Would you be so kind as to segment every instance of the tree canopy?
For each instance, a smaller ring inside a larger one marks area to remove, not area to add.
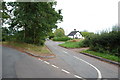
[[[56,29],[54,33],[55,37],[64,37],[65,35],[64,29],[62,28],[58,28],[60,29]]]
[[[93,32],[83,31],[81,33],[83,37],[86,37],[84,38],[91,36],[89,35],[95,34]]]
[[[23,3],[19,2],[10,2],[5,4],[8,6],[11,6],[11,9],[7,9],[11,14],[10,13],[10,17],[11,15],[9,25],[10,25],[9,30],[12,30],[14,35],[13,37],[15,37],[17,41],[22,41],[28,43],[33,43],[38,45],[42,45],[47,35],[51,32],[52,32],[52,29],[57,27],[56,25],[57,23],[62,21],[62,15],[58,13],[60,12],[58,11],[56,11],[55,8],[52,7],[57,4],[55,3],[57,2],[21,2]]]

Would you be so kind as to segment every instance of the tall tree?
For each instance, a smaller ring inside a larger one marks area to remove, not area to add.
[[[0,6],[0,41],[3,40],[5,40],[5,37],[6,39],[9,34],[8,32],[9,32],[8,28],[3,28],[1,27],[5,24],[7,24],[8,20],[10,17],[6,4],[6,2],[2,2],[1,0],[0,4],[1,8]]]
[[[64,29],[62,28],[58,28],[60,29],[56,29],[54,33],[55,37],[64,37],[65,35]]]
[[[11,28],[17,31],[17,35],[18,33],[22,35],[23,37],[20,36],[24,42],[38,44],[43,44],[43,42],[45,38],[48,34],[48,33],[53,31],[51,30],[54,28],[56,28],[56,23],[59,21],[57,20],[62,21],[62,16],[58,13],[60,12],[54,11],[56,10],[52,7],[57,3],[53,2],[21,2],[23,3],[17,2],[11,2],[13,3],[8,3],[8,6],[12,6],[13,7],[11,13],[13,13],[14,17],[11,18],[10,28]]]

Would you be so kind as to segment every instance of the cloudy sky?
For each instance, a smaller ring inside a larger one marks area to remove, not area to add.
[[[64,28],[64,29],[66,33],[67,34],[73,30],[76,29],[80,31],[86,30],[92,32],[96,32],[107,29],[111,28],[112,26],[117,24],[118,20],[118,3],[120,0],[56,0],[57,2],[56,10],[57,9],[62,9],[63,21],[63,22],[58,24],[58,26]]]
[[[58,24],[58,26],[64,28],[66,34],[67,34],[73,30],[76,29],[80,31],[86,30],[90,32],[98,32],[102,30],[109,29],[114,25],[116,25],[118,22],[118,3],[120,0],[56,0],[57,2],[56,10],[61,9],[62,9],[63,21],[63,22]],[[16,1],[14,0],[4,0],[7,1]]]

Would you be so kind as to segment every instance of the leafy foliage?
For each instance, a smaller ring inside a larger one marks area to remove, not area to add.
[[[56,29],[54,33],[55,37],[64,37],[65,35],[64,29],[62,28],[58,28],[60,29]]]
[[[86,38],[87,37],[88,37],[93,34],[95,33],[91,32],[84,31],[80,33],[82,34],[82,36]]]
[[[13,34],[14,39],[18,40],[16,41],[21,41],[23,42],[35,44],[39,45],[43,45],[44,42],[46,37],[47,37],[50,32],[52,32],[52,29],[55,28],[56,28],[56,24],[59,20],[59,22],[62,21],[62,16],[58,13],[60,12],[54,11],[56,10],[52,7],[57,3],[53,2],[34,2],[36,3],[32,2],[11,2],[7,3],[7,6],[11,6],[12,8],[8,11],[15,17],[11,17],[11,22],[9,23],[10,25],[9,29],[12,30],[14,35]]]
[[[115,30],[112,31],[108,33],[109,32],[104,32],[100,34],[96,34],[92,35],[85,39],[83,43],[84,43],[85,46],[89,46],[91,50],[100,52],[105,53],[117,55],[117,56],[120,55],[120,45],[119,47],[120,43],[120,31],[116,30],[118,31],[113,31]]]
[[[54,35],[55,34],[51,32],[50,34],[49,32],[49,39],[51,39],[55,37]]]
[[[55,37],[54,36],[53,41],[67,41],[71,39],[72,38],[70,38],[66,36],[62,37]]]
[[[3,17],[1,18],[3,23],[9,18],[10,18],[10,15],[8,13],[7,7],[5,3],[6,2],[2,2],[2,4],[0,4],[0,6],[3,8],[0,8],[0,15]]]
[[[58,28],[60,29],[56,29],[54,33],[54,36],[53,41],[67,41],[71,39],[72,38],[70,38],[66,36],[65,35],[64,29],[62,28]]]

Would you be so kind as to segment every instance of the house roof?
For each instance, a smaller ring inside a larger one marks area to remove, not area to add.
[[[67,35],[69,36],[73,36],[78,32],[80,31],[72,31],[72,32]]]

